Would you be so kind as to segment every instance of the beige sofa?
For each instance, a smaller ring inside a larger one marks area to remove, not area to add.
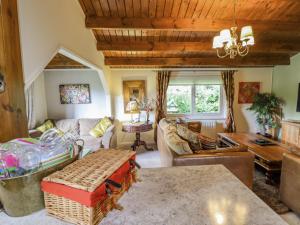
[[[101,119],[102,118],[99,118],[95,119],[68,119],[54,120],[55,124],[57,128],[64,132],[68,132],[72,131],[77,133],[80,139],[84,140],[84,148],[87,148],[92,150],[93,151],[103,148],[104,149],[115,148],[117,144],[116,129],[116,121],[113,119],[111,119],[113,125],[107,129],[105,133],[102,137],[96,138],[92,136],[89,134],[90,130],[94,128]],[[31,137],[37,137],[41,135],[42,134],[35,131],[37,130],[32,130],[29,132]]]
[[[229,149],[226,150],[226,152],[218,153],[203,153],[179,155],[172,150],[168,145],[165,138],[164,131],[159,123],[157,129],[157,141],[158,149],[160,153],[161,161],[161,165],[165,167],[178,166],[204,165],[221,164],[228,169],[238,178],[246,185],[251,189],[253,184],[254,160],[254,156],[250,152],[244,151],[236,151],[235,147],[234,151],[228,151]],[[241,145],[240,148],[244,148]]]

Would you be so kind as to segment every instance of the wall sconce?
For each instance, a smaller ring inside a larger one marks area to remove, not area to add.
[[[5,90],[5,84],[4,77],[0,72],[0,93],[3,93]]]

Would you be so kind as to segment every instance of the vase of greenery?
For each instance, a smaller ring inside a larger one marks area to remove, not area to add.
[[[284,103],[283,100],[277,97],[273,94],[267,93],[259,93],[254,96],[254,99],[253,104],[247,109],[254,112],[256,116],[256,121],[259,126],[260,126],[261,132],[259,132],[263,135],[266,135],[268,129],[275,129],[280,127],[280,123],[282,116],[282,107]]]

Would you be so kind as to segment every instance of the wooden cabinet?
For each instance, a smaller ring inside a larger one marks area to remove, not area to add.
[[[300,121],[283,121],[282,124],[282,142],[288,144],[290,144],[296,146],[300,148]]]

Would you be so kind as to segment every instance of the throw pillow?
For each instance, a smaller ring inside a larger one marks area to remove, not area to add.
[[[177,131],[178,135],[189,143],[191,149],[194,151],[202,149],[201,143],[200,142],[198,138],[198,134],[190,130],[186,127],[182,125],[178,124],[177,127]]]
[[[193,152],[190,148],[188,142],[187,142],[182,139],[174,132],[171,132],[167,134],[166,133],[165,137],[167,145],[170,147],[172,151],[173,151],[179,155],[189,154],[193,154]]]
[[[108,117],[104,117],[89,133],[92,136],[97,138],[98,137],[102,137],[106,131],[112,124],[111,120]]]
[[[54,123],[50,120],[48,120],[43,123],[45,124],[43,124],[37,128],[35,129],[43,133],[48,130],[54,128]]]
[[[217,142],[213,139],[208,137],[201,134],[198,134],[198,138],[201,144],[203,150],[209,150],[216,149],[217,147]]]

